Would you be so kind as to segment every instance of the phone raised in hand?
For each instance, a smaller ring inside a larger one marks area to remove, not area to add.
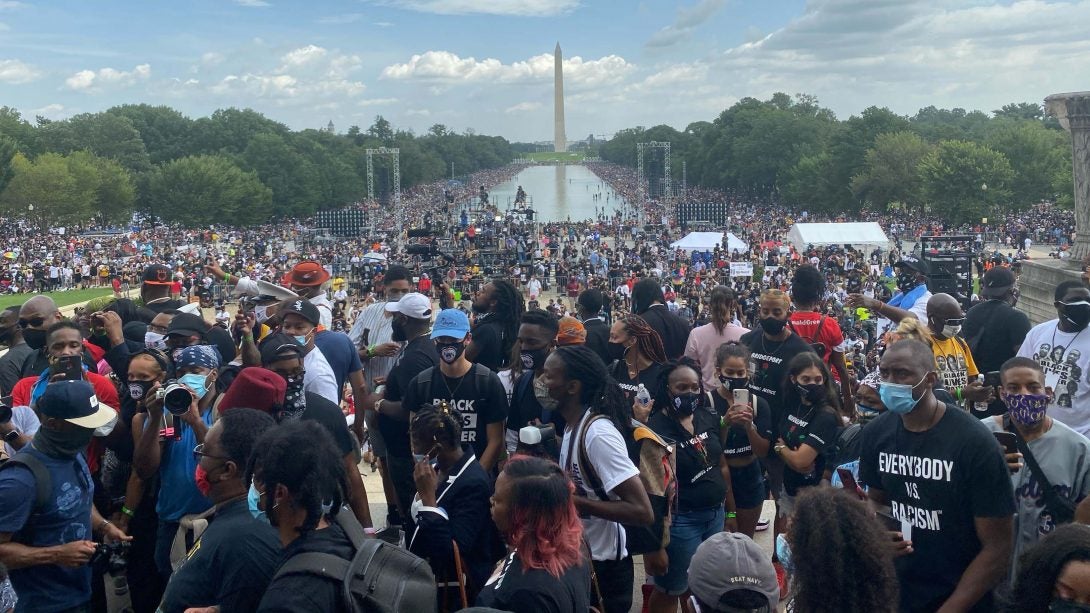
[[[983,386],[988,387],[997,388],[1001,386],[1001,379],[999,371],[992,371],[984,374],[983,381]]]
[[[1004,448],[1004,452],[1007,454],[1011,454],[1018,453],[1017,439],[1017,435],[1011,432],[1005,431],[999,431],[993,433],[996,439]]]
[[[51,367],[51,371],[53,375],[63,374],[62,380],[70,380],[75,381],[83,379],[83,370],[82,357],[78,355],[62,356],[54,361]]]
[[[853,492],[857,492],[860,489],[851,470],[843,467],[838,467],[836,470],[842,484],[842,488]]]

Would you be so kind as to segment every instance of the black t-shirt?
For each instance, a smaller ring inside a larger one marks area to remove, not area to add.
[[[783,383],[787,373],[787,365],[797,354],[813,351],[811,346],[797,335],[793,333],[783,341],[771,341],[765,338],[762,330],[757,329],[743,335],[739,341],[750,349],[752,354],[750,366],[750,391],[767,401],[772,412],[773,423],[778,423],[782,414],[782,403],[780,399]]]
[[[471,446],[479,459],[487,447],[487,425],[506,420],[508,407],[506,392],[497,375],[479,364],[474,364],[464,376],[456,379],[448,378],[436,367],[415,377],[404,391],[403,402],[407,410],[414,411],[422,404],[439,404],[445,400],[462,415],[462,443]],[[427,394],[422,396],[420,381],[429,375],[431,379]]]
[[[318,422],[330,433],[342,456],[355,451],[355,445],[348,428],[346,419],[339,406],[330,400],[316,393],[310,392],[304,392],[306,407],[300,418],[306,420],[312,420]]]
[[[287,575],[276,579],[270,583],[257,609],[258,613],[347,613],[348,609],[342,595],[344,582],[306,573]],[[311,552],[332,554],[348,561],[352,560],[354,552],[351,542],[338,524],[332,523],[327,528],[308,532],[284,548],[279,568],[296,555]]]
[[[476,600],[476,605],[514,613],[584,613],[590,609],[589,595],[591,591],[590,564],[584,560],[581,564],[568,568],[558,579],[544,569],[524,569],[515,551],[504,559],[498,573],[491,578]]]
[[[652,329],[658,332],[662,342],[665,354],[668,359],[679,359],[684,353],[690,330],[688,323],[677,315],[671,312],[666,305],[656,304],[644,311],[641,315]]]
[[[412,379],[424,370],[438,364],[438,357],[434,342],[426,334],[409,342],[388,375],[383,398],[392,402],[400,402]],[[412,458],[408,433],[408,422],[394,419],[386,415],[378,414],[378,426],[386,444],[388,454],[401,458]]]
[[[1015,511],[1011,478],[1000,449],[988,428],[978,420],[953,405],[947,405],[945,414],[930,430],[916,434],[905,429],[899,415],[889,412],[879,415],[863,429],[860,463],[860,479],[863,484],[885,492],[890,501],[894,517],[907,520],[912,526],[913,553],[896,559],[895,566],[901,586],[901,611],[934,610],[952,593],[965,570],[981,549],[974,525],[974,517],[1010,517]],[[989,611],[991,606],[986,597],[973,611]]]
[[[638,392],[638,384],[642,383],[653,397],[656,391],[660,374],[663,368],[661,364],[654,363],[639,373],[635,379],[629,378],[628,369],[624,360],[616,360],[611,367],[611,375],[616,380],[624,395],[629,407],[633,403]]]
[[[497,371],[507,363],[510,356],[505,354],[503,349],[504,343],[504,334],[503,323],[492,316],[473,328],[472,333],[472,344],[478,347],[478,351],[475,362],[485,366],[491,370]]]
[[[785,463],[784,478],[784,488],[789,495],[795,495],[799,488],[807,487],[819,484],[826,464],[825,451],[836,442],[837,434],[841,424],[834,410],[827,406],[801,405],[785,411],[777,426],[776,436],[783,438],[788,448],[795,450],[805,444],[817,450],[814,469],[806,474],[798,473]]]
[[[999,371],[1003,363],[1008,359],[1015,356],[1031,327],[1028,317],[1023,313],[998,300],[988,300],[974,306],[967,312],[961,335],[969,344],[974,361],[980,373]]]
[[[749,457],[754,453],[748,435],[743,427],[737,426],[731,426],[728,431],[727,437],[722,451],[728,459]],[[767,402],[762,398],[751,394],[751,402],[755,402],[755,409],[753,422],[759,434],[767,440],[772,441],[772,416]],[[716,391],[711,391],[714,405],[712,409],[717,417],[721,419],[725,417],[730,403]]]
[[[676,478],[678,485],[678,509],[682,512],[707,509],[723,504],[727,488],[719,464],[722,447],[720,440],[719,418],[701,407],[693,415],[693,434],[689,433],[675,418],[660,410],[653,413],[648,422],[649,427],[664,438],[675,441]]]
[[[181,613],[188,608],[217,605],[224,611],[250,611],[256,608],[280,559],[281,545],[276,532],[268,523],[255,520],[251,515],[245,500],[239,499],[219,509],[198,541],[191,549],[181,567],[172,574],[159,609],[165,613]]]

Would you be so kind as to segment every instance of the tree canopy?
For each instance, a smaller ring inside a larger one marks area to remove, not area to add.
[[[192,119],[167,106],[127,104],[61,121],[25,120],[15,108],[0,106],[0,209],[9,214],[28,214],[28,205],[35,204],[35,218],[74,222],[92,219],[122,223],[135,211],[151,213],[165,221],[197,225],[212,223],[245,223],[281,217],[304,217],[321,210],[341,207],[366,197],[366,148],[400,147],[402,189],[448,176],[452,162],[459,175],[504,165],[515,156],[506,139],[458,132],[439,124],[420,136],[396,128],[379,115],[368,129],[352,126],[342,135],[329,129],[294,131],[252,109],[223,108],[206,117]],[[390,161],[385,156],[374,157],[376,196],[392,192]]]

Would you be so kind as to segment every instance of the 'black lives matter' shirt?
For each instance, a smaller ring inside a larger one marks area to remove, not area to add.
[[[678,487],[678,511],[683,512],[702,510],[723,505],[727,487],[719,466],[722,447],[719,437],[720,433],[719,418],[701,407],[694,413],[692,434],[681,425],[678,420],[662,411],[655,411],[649,419],[648,426],[655,432],[668,440],[675,440],[676,476]]]
[[[792,333],[783,341],[771,341],[765,338],[762,329],[755,329],[743,335],[739,341],[749,348],[752,354],[749,368],[750,372],[750,390],[768,402],[772,412],[773,423],[778,423],[782,414],[782,406],[781,395],[783,382],[787,375],[787,364],[798,354],[812,351],[811,346],[797,335]]]
[[[410,411],[414,411],[422,404],[439,404],[445,401],[462,415],[462,443],[470,445],[479,459],[487,447],[487,425],[504,421],[507,416],[508,408],[506,391],[497,375],[480,364],[474,364],[464,376],[456,379],[448,378],[436,367],[428,373],[422,373],[409,384],[404,394],[404,406]],[[430,391],[426,396],[421,397],[418,382],[421,376],[431,376]],[[483,370],[485,375],[478,374]]]
[[[824,472],[826,461],[826,451],[836,442],[837,432],[841,424],[836,412],[828,406],[808,406],[800,405],[792,409],[784,409],[782,420],[778,423],[776,435],[783,438],[788,448],[796,450],[804,444],[818,451],[813,470],[805,474],[797,472],[785,463],[784,472],[784,488],[788,495],[796,495],[800,488],[818,485]]]
[[[884,491],[890,500],[893,515],[911,524],[911,539],[914,552],[894,560],[900,585],[901,611],[935,610],[953,592],[963,573],[982,548],[974,527],[974,518],[1011,517],[1015,511],[1014,498],[1010,475],[1000,449],[988,428],[966,412],[948,404],[945,413],[935,426],[920,434],[905,429],[899,415],[889,412],[879,415],[862,430],[860,478],[865,485]],[[984,598],[973,611],[991,610],[990,598]]]

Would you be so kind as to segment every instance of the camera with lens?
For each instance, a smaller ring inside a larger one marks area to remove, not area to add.
[[[175,416],[181,416],[188,413],[192,400],[192,395],[188,388],[175,380],[168,380],[164,384],[156,393],[156,398],[163,401],[165,409]]]
[[[91,567],[99,569],[105,573],[112,573],[121,571],[126,569],[127,563],[127,557],[131,543],[124,541],[119,541],[112,543],[96,543],[94,552],[88,563]]]

